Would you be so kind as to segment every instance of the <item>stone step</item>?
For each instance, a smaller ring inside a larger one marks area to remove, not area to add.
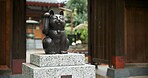
[[[66,66],[50,67],[39,67],[31,64],[23,63],[22,68],[22,72],[23,78],[94,78],[96,77],[95,72],[95,66],[93,65],[88,65],[88,64],[76,66]]]
[[[85,55],[83,54],[74,53],[62,54],[51,54],[39,53],[37,54],[31,54],[30,57],[30,63],[36,65],[40,67],[49,67],[53,66],[51,67],[58,66],[71,66],[80,65],[84,65],[85,63]]]

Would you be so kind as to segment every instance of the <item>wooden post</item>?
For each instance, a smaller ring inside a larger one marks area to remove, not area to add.
[[[112,16],[114,24],[112,26],[112,34],[113,32],[112,39],[112,47],[113,45],[112,49],[113,47],[112,54],[112,63],[114,67],[114,68],[118,69],[119,68],[124,68],[124,0],[113,0],[113,5],[112,3],[113,7],[113,12],[112,10],[113,14]]]
[[[12,48],[12,54],[11,52],[12,56],[12,74],[20,74],[22,71],[22,62],[25,62],[26,58],[26,30],[25,19],[25,15],[26,11],[25,10],[25,6],[26,0],[20,0],[18,1],[14,0],[12,1],[13,3],[13,21],[12,19],[13,25],[12,38],[13,42],[12,40],[12,46],[11,44]]]

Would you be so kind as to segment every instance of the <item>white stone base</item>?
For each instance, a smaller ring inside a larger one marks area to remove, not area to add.
[[[49,67],[53,66],[51,67],[56,66],[71,66],[80,65],[84,65],[85,63],[85,55],[83,54],[72,53],[64,54],[51,54],[39,53],[37,54],[31,54],[30,57],[30,63],[36,65],[40,67]]]
[[[65,66],[49,67],[38,67],[34,65],[25,63],[23,63],[22,70],[23,78],[61,78],[65,75],[68,75],[72,77],[68,77],[67,78],[93,78],[97,77],[95,75],[95,66],[86,64],[85,65],[71,66]],[[66,78],[66,77],[64,77],[62,78]]]

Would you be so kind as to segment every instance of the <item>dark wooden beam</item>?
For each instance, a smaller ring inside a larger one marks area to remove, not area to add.
[[[96,12],[96,8],[97,10],[96,6],[97,8],[96,3],[97,5],[96,0],[88,0],[88,54],[90,58],[89,61],[90,62],[93,64],[95,63],[93,60],[93,58],[97,56],[96,51],[95,44],[96,44],[95,40],[96,42],[96,34],[97,34],[95,30],[96,30],[95,26],[96,28],[96,18],[95,20]]]
[[[25,62],[26,56],[26,26],[25,22],[26,22],[25,20],[26,16],[25,18],[26,12],[25,10],[26,6],[25,8],[26,3],[25,5],[26,0],[18,0],[20,1],[13,0],[13,18],[12,23],[13,21],[12,32],[12,46],[11,44],[12,48],[12,54],[11,52],[12,56],[12,73],[15,74],[20,74],[21,72],[22,67],[20,66],[22,66],[22,62]]]
[[[124,0],[111,0],[113,1],[112,4],[112,19],[113,17],[112,22],[113,22],[112,26],[112,30],[111,28],[112,32],[112,63],[114,68],[124,68],[124,6],[125,8],[124,4]]]
[[[144,8],[148,8],[148,0],[125,0],[125,6],[128,7],[133,7]]]
[[[12,14],[11,9],[11,0],[4,0],[0,1],[0,18],[1,16],[0,21],[0,25],[1,23],[0,30],[1,31],[0,34],[1,38],[0,39],[0,49],[1,47],[0,52],[0,61],[1,59],[0,64],[0,75],[3,74],[10,74],[11,72],[11,17],[12,19],[11,12]]]

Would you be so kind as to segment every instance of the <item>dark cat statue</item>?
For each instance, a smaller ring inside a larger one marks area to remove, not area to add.
[[[65,19],[63,15],[63,11],[60,12],[60,14],[54,14],[54,11],[51,10],[50,12],[46,12],[44,15],[43,25],[43,29],[42,31],[45,36],[46,36],[43,40],[43,47],[46,54],[64,54],[68,53],[66,52],[69,47],[69,41],[66,37],[66,33],[64,27],[65,29]]]

